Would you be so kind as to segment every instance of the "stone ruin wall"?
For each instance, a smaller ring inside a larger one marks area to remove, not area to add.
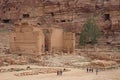
[[[28,54],[32,54],[36,55],[41,53],[44,52],[43,46],[44,44],[44,37],[42,32],[43,31],[38,28],[36,30],[36,26],[24,25],[16,25],[16,27],[14,31],[10,33],[10,52],[15,53],[22,54],[20,53]]]
[[[55,26],[57,25],[51,25],[54,27],[46,27],[48,26],[44,27],[42,25],[40,29],[37,25],[32,25],[25,23],[24,23],[20,25],[18,24],[14,25],[16,26],[14,31],[10,32],[10,51],[11,53],[24,54],[30,54],[39,55],[44,54],[44,52],[56,53],[59,52],[73,53],[75,49],[75,33],[69,32],[63,32],[65,31],[61,28]]]

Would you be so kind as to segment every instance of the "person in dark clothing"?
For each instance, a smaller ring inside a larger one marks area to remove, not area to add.
[[[59,76],[59,70],[57,70],[57,76]]]
[[[96,69],[96,75],[98,75],[98,69]]]
[[[62,76],[62,72],[63,73],[61,69],[60,71],[60,76]]]
[[[88,71],[86,72],[89,72],[89,68],[85,69]]]
[[[62,72],[63,74],[62,70],[58,70],[57,72],[57,76],[62,76]]]
[[[89,72],[91,72],[91,68],[89,68]]]
[[[91,68],[91,72],[93,72],[93,68]]]

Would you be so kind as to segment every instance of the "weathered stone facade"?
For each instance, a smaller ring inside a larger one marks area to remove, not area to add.
[[[21,24],[23,25],[15,25],[16,27],[15,26],[15,31],[10,33],[10,52],[15,53],[24,53],[35,54],[39,54],[43,52],[45,50],[43,49],[44,45],[43,42],[44,44],[44,35],[41,29],[37,28],[37,27],[26,24]]]
[[[74,52],[75,46],[75,33],[69,32],[63,32],[65,31],[61,28],[57,27],[52,26],[54,27],[48,27],[50,28],[46,27],[40,28],[38,26],[34,25],[30,25],[26,23],[21,24],[23,25],[14,25],[16,26],[14,31],[10,33],[10,51],[11,53],[28,54],[32,54],[37,55],[44,54],[45,51],[50,52],[55,53],[59,51],[60,52],[67,52],[71,53]]]

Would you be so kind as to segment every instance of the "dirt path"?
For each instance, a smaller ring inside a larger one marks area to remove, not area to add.
[[[120,74],[120,69],[109,70],[105,71],[99,72],[97,76],[94,71],[94,73],[86,73],[86,71],[85,70],[77,69],[70,69],[72,70],[68,72],[64,72],[63,75],[64,76],[56,76],[56,73],[48,74],[42,74],[30,76],[18,77],[13,75],[18,72],[12,72],[4,73],[0,73],[0,80],[120,80],[120,76],[119,78]]]

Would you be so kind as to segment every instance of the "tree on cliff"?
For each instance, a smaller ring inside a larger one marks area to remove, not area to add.
[[[89,41],[92,45],[93,44],[97,43],[97,40],[100,35],[100,32],[98,27],[97,26],[95,21],[93,17],[89,17],[86,21],[84,25],[83,24],[83,29],[80,36],[80,44],[83,45],[87,44]]]

